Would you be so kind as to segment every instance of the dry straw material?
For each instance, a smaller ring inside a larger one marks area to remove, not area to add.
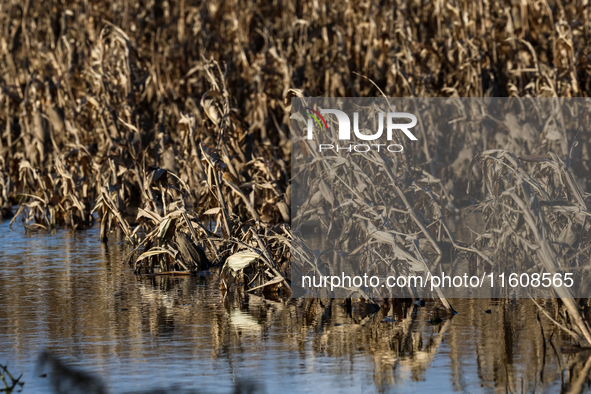
[[[0,1],[0,207],[3,217],[24,222],[29,230],[84,229],[99,221],[101,238],[106,241],[111,231],[122,231],[130,247],[129,261],[136,272],[200,272],[223,263],[235,253],[255,253],[260,257],[248,267],[256,277],[249,286],[289,292],[291,144],[289,130],[291,96],[408,96],[481,97],[485,96],[536,97],[587,97],[590,89],[589,7],[586,1],[389,1],[377,3],[358,1],[77,1],[7,1]],[[496,264],[515,249],[527,254],[523,264],[551,270],[574,261],[588,267],[589,233],[589,132],[560,125],[516,134],[502,127],[458,128],[454,135],[425,134],[420,147],[406,153],[403,173],[387,169],[380,175],[397,185],[399,232],[420,238],[438,253],[443,241],[472,256],[478,264]],[[487,234],[470,246],[455,242],[442,217],[478,199],[487,218]],[[591,343],[589,332],[575,301],[565,301],[569,317],[563,322]],[[400,251],[408,261],[424,265],[421,250]],[[455,198],[464,194],[471,176],[475,200]],[[512,220],[521,227],[512,233],[505,224]]]

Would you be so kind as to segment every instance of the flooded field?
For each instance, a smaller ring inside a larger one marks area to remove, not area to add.
[[[106,245],[99,241],[98,228],[80,232],[26,233],[20,225],[11,230],[6,222],[0,224],[0,261],[2,268],[0,281],[0,364],[8,364],[12,374],[23,374],[23,393],[48,392],[52,372],[37,367],[37,357],[45,349],[69,365],[98,376],[112,393],[139,392],[161,388],[177,391],[231,393],[237,384],[246,387],[242,392],[344,392],[411,392],[420,391],[495,392],[581,392],[589,390],[590,352],[573,352],[568,339],[528,300],[499,300],[471,299],[451,300],[458,314],[452,318],[437,319],[437,304],[399,300],[376,311],[360,302],[348,305],[341,300],[313,300],[269,299],[238,293],[221,293],[215,274],[209,277],[191,277],[137,276],[121,260],[124,246],[113,236]]]
[[[591,21],[588,0],[554,1],[292,1],[1,0],[0,9],[0,378],[6,364],[15,378],[23,373],[24,393],[59,393],[254,392],[413,392],[578,393],[590,390],[591,352],[590,307],[591,175]],[[507,292],[489,293],[506,298],[455,299],[441,291],[388,294],[356,290],[307,292],[308,300],[288,297],[304,289],[304,276],[325,276],[330,257],[362,267],[370,275],[436,274],[442,265],[455,265],[478,279],[490,272],[519,276],[522,300]],[[367,123],[353,141],[373,141],[378,98],[388,98],[381,109],[389,147],[404,143],[404,150],[322,151],[308,135],[335,142],[337,125],[341,142],[340,100],[353,97],[368,99],[351,107]],[[325,249],[297,243],[305,223],[322,223],[312,237],[330,236]],[[528,299],[542,275],[553,277],[545,298]],[[387,122],[405,114],[417,124],[391,129]],[[462,209],[475,210],[472,222],[456,220]],[[337,98],[337,105],[310,102],[313,97]],[[311,117],[329,110],[328,122]],[[571,276],[571,285],[562,286],[562,274]],[[299,279],[291,272],[300,258]]]

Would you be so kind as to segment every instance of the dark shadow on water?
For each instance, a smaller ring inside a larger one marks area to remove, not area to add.
[[[37,363],[37,373],[48,378],[51,391],[56,394],[107,394],[107,390],[105,385],[100,378],[82,370],[69,365],[58,357],[47,351],[43,351],[39,356]],[[206,388],[197,390],[191,389],[184,389],[176,384],[168,388],[158,388],[135,391],[126,391],[125,394],[168,394],[172,393],[187,394],[198,394],[211,392]],[[265,394],[264,385],[251,380],[245,379],[236,381],[233,390],[229,393],[236,394]]]

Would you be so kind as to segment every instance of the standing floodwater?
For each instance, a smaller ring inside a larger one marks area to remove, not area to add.
[[[362,302],[345,303],[341,300],[273,300],[233,293],[221,294],[216,274],[207,278],[191,277],[136,276],[122,261],[124,244],[113,236],[107,245],[99,243],[98,229],[76,232],[64,230],[53,233],[25,233],[20,225],[11,230],[6,222],[0,224],[0,364],[7,364],[14,374],[24,373],[24,393],[48,392],[49,377],[38,377],[45,371],[36,369],[37,357],[45,349],[71,366],[93,374],[103,380],[111,393],[139,391],[161,387],[209,392],[231,393],[237,381],[248,381],[264,392],[382,392],[424,390],[557,392],[563,388],[584,388],[590,352],[574,352],[559,331],[542,314],[538,320],[536,306],[529,300],[454,300],[453,305],[460,313],[454,317],[439,316],[436,304],[398,300],[376,312]]]

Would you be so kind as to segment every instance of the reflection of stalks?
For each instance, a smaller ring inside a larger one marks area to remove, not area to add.
[[[571,385],[569,392],[569,394],[579,394],[583,392],[583,386],[588,377],[591,370],[591,355],[586,362],[582,370],[579,374],[576,379]]]

